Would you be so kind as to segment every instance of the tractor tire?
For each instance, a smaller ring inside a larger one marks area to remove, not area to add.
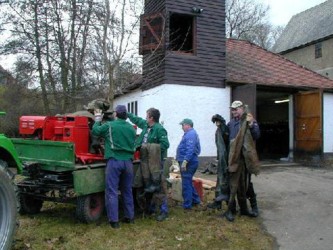
[[[17,201],[16,197],[15,186],[12,177],[6,169],[4,162],[0,160],[0,249],[6,250],[11,248],[13,240],[17,227]]]
[[[104,201],[104,194],[105,193],[101,192],[100,193],[96,193],[88,195],[82,196],[77,197],[76,216],[80,222],[89,223],[96,221],[100,218],[103,213],[105,204]]]
[[[40,212],[43,205],[43,200],[37,199],[32,196],[28,195],[21,194],[19,199],[20,201],[20,208],[19,213],[23,215],[24,214],[36,214]]]

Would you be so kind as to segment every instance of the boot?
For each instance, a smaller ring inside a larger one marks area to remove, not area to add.
[[[199,171],[203,174],[210,172],[209,171],[208,166],[207,168],[201,171]]]
[[[230,209],[228,209],[223,215],[225,218],[226,216],[226,219],[230,222],[234,221],[235,218],[234,215]]]
[[[110,222],[110,226],[115,229],[119,229],[120,227],[119,222]]]
[[[231,212],[235,215],[237,212],[236,206],[236,202],[234,200],[232,203],[231,201],[230,205],[228,201],[228,210],[229,208]]]
[[[155,171],[152,172],[151,175],[150,179],[148,180],[148,184],[145,188],[144,191],[148,193],[153,193],[162,191],[161,190],[161,181],[162,177],[161,174],[161,170],[156,167]]]
[[[251,198],[249,199],[251,207],[253,217],[258,217],[259,213],[259,210],[258,209],[256,197]]]
[[[215,198],[215,201],[219,202],[224,201],[229,201],[229,195],[221,194]]]
[[[207,206],[208,208],[213,209],[221,209],[222,207],[222,203],[221,201],[219,202],[215,200],[211,203],[208,203]]]
[[[240,199],[239,202],[240,210],[240,214],[243,215],[251,217],[255,217],[253,213],[248,210],[247,201],[246,199]]]
[[[144,192],[147,193],[152,193],[159,192],[161,188],[160,186],[160,182],[151,182],[144,188]]]
[[[163,213],[159,214],[156,218],[156,220],[161,222],[162,221],[166,220],[168,218],[168,214],[166,213]]]

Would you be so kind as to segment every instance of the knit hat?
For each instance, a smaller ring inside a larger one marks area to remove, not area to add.
[[[117,105],[115,111],[115,112],[120,113],[126,113],[127,111],[126,106],[124,105]]]

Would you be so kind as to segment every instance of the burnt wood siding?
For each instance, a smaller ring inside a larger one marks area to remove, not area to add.
[[[142,89],[148,89],[154,86],[160,85],[164,83],[164,62],[165,54],[164,50],[165,44],[163,44],[162,49],[155,51],[151,54],[147,54],[143,55],[143,78]],[[165,0],[159,0],[161,1],[153,0],[145,0],[144,14],[150,14],[160,12],[165,16]]]
[[[166,21],[166,30],[168,30],[169,18],[170,13],[175,13],[191,15],[195,18],[195,41],[196,45],[194,54],[184,54],[174,51],[165,50],[165,44],[162,49],[158,53],[143,56],[143,89],[146,89],[163,84],[176,84],[196,86],[224,87],[226,75],[225,54],[226,49],[225,26],[225,1],[218,0],[202,1],[179,0],[151,1],[146,1],[145,14],[161,11],[165,11]],[[199,14],[192,13],[192,7],[202,8],[203,12]],[[165,41],[168,45],[168,34]]]
[[[145,1],[144,12],[146,14],[150,14],[156,12],[160,12],[164,10],[165,8],[165,1],[167,0],[147,0]]]

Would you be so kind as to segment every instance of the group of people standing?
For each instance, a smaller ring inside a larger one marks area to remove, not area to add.
[[[105,201],[108,219],[112,228],[120,228],[118,211],[119,207],[118,193],[120,189],[124,210],[124,216],[121,222],[126,223],[134,223],[134,204],[132,188],[136,187],[141,191],[137,197],[143,197],[148,203],[146,213],[157,213],[156,221],[164,221],[168,216],[167,191],[166,179],[163,168],[169,146],[168,134],[164,127],[159,123],[160,113],[158,109],[151,108],[146,111],[146,118],[141,118],[127,111],[125,105],[118,105],[113,114],[115,120],[108,122],[102,123],[102,112],[99,108],[94,111],[95,121],[92,130],[92,135],[104,138],[104,156],[107,160],[106,175]],[[224,199],[228,204],[228,210],[224,215],[229,221],[233,220],[236,207],[235,199],[236,193],[241,214],[252,216],[258,215],[258,210],[252,209],[250,213],[245,206],[246,202],[246,194],[251,192],[255,195],[251,181],[251,173],[256,173],[257,163],[255,158],[247,150],[253,150],[253,148],[239,146],[238,144],[254,146],[253,139],[257,138],[260,134],[257,122],[244,111],[244,106],[239,100],[230,105],[233,116],[233,120],[229,122],[227,126],[222,126],[224,119],[218,115],[213,116],[213,120],[218,126],[216,134],[216,143],[218,151],[219,168],[215,200],[209,207],[218,209]],[[185,211],[196,210],[202,206],[200,198],[192,182],[199,164],[199,156],[201,149],[199,136],[193,127],[193,121],[187,118],[180,122],[184,133],[177,149],[176,159],[179,163],[182,182],[183,207]],[[134,173],[132,160],[135,150],[140,150],[140,168]],[[134,126],[125,120],[128,119],[143,131],[137,138]],[[252,145],[249,141],[248,133],[252,136]],[[249,168],[248,164],[252,164]]]

